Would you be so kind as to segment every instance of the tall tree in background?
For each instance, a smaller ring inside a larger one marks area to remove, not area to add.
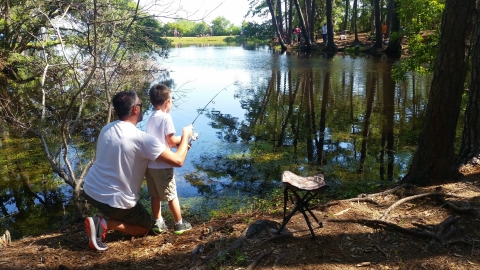
[[[345,2],[345,13],[343,27],[342,31],[343,30],[347,30],[348,20],[349,14],[350,2],[351,1],[347,0]]]
[[[459,165],[467,164],[471,162],[473,164],[478,164],[480,156],[480,13],[480,7],[477,5],[477,11],[473,39],[471,56],[471,67],[470,78],[469,97],[465,113],[464,130],[463,128],[462,142],[457,161]]]
[[[454,146],[456,126],[459,117],[461,101],[464,90],[465,75],[468,67],[469,47],[472,33],[476,4],[475,0],[458,1],[454,0],[447,0],[442,19],[441,32],[438,51],[423,128],[420,134],[417,151],[415,152],[409,172],[402,180],[402,182],[423,185],[438,183],[454,179],[459,179],[461,176],[455,163]]]
[[[277,19],[278,27],[279,28],[281,33],[282,33],[282,37],[283,37],[285,33],[284,34],[283,16],[282,8],[281,4],[281,0],[276,0],[276,4],[275,7]]]
[[[392,56],[400,57],[401,54],[403,35],[400,28],[400,21],[398,17],[397,9],[397,5],[395,0],[389,0],[393,3],[392,6],[392,12],[391,21],[387,16],[387,21],[390,21],[390,29],[387,25],[387,33],[389,38],[389,42],[385,51],[386,54]]]
[[[381,17],[380,4],[380,0],[374,0],[374,9],[375,29],[375,37],[376,37],[373,49],[380,49],[382,48],[383,40],[382,32]]]
[[[288,0],[289,1],[288,10],[288,16],[287,39],[289,44],[292,44],[293,41],[292,40],[293,22],[293,0]],[[285,0],[286,3],[288,1],[286,0]]]
[[[357,22],[358,14],[358,0],[354,0],[353,9],[353,17],[354,33],[355,37],[354,42],[355,44],[359,44],[360,42],[358,36]]]
[[[333,29],[334,31],[333,24],[333,20],[332,15],[333,9],[332,4],[332,0],[326,0],[326,4],[327,24],[327,35],[328,39],[327,43],[326,50],[331,51],[336,51],[337,47],[334,41],[334,36]]]
[[[266,0],[267,3],[270,11],[272,20],[272,24],[276,33],[278,38],[278,42],[280,43],[282,50],[286,50],[287,48],[282,36],[282,34],[279,28],[277,23],[277,19],[275,14],[275,10],[271,2],[275,0]]]

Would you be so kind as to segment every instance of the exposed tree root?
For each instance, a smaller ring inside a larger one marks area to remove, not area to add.
[[[444,196],[444,194],[443,193],[433,192],[431,193],[419,194],[401,199],[390,206],[384,213],[380,219],[380,220],[385,221],[389,220],[388,219],[388,214],[395,208],[405,202],[416,199],[425,197],[436,196]]]
[[[335,222],[342,223],[340,222],[349,223],[356,223],[360,224],[376,229],[388,229],[400,232],[406,234],[426,238],[434,239],[439,241],[442,240],[434,234],[426,232],[421,232],[414,230],[408,229],[386,221],[381,220],[369,219],[333,219],[328,222]]]
[[[272,251],[271,249],[270,251],[259,254],[246,269],[247,270],[253,270],[261,261],[264,257],[269,255],[273,252]]]

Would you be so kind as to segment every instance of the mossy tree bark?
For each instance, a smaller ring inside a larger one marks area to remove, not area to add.
[[[459,179],[461,176],[455,163],[454,147],[455,133],[460,111],[461,100],[464,89],[465,76],[468,67],[469,47],[472,34],[476,0],[467,0],[463,1],[447,0],[442,20],[439,48],[437,56],[423,128],[420,134],[418,147],[408,174],[403,178],[402,182],[420,185],[425,185],[441,183],[451,180]]]

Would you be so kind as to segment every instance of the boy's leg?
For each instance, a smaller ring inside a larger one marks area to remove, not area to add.
[[[151,207],[152,211],[153,219],[156,220],[161,218],[161,201],[159,197],[154,198],[153,196],[151,199]]]
[[[157,169],[153,169],[147,168],[146,174],[145,177],[146,177],[147,187],[148,193],[151,198],[151,208],[154,221],[155,220],[157,220],[161,218],[161,198],[159,194],[159,189],[161,189],[159,181],[157,174],[158,174],[158,170]]]
[[[172,214],[173,217],[175,222],[179,222],[182,218],[180,205],[179,202],[178,197],[175,197],[173,200],[169,201],[168,202],[169,209]]]

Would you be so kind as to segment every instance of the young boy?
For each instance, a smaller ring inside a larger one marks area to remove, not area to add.
[[[147,169],[146,176],[148,192],[151,197],[151,204],[153,217],[156,221],[152,229],[155,233],[162,233],[167,231],[168,229],[161,215],[161,201],[168,201],[168,205],[175,222],[174,229],[174,234],[180,234],[193,228],[190,223],[182,219],[179,201],[177,196],[176,183],[174,177],[173,167],[165,162],[159,161],[150,161]],[[169,112],[172,106],[171,90],[166,86],[162,84],[155,84],[149,91],[150,100],[154,108],[154,111],[147,124],[146,132],[156,137],[169,148],[176,147],[181,141],[181,136],[175,136],[175,131],[172,118]]]

